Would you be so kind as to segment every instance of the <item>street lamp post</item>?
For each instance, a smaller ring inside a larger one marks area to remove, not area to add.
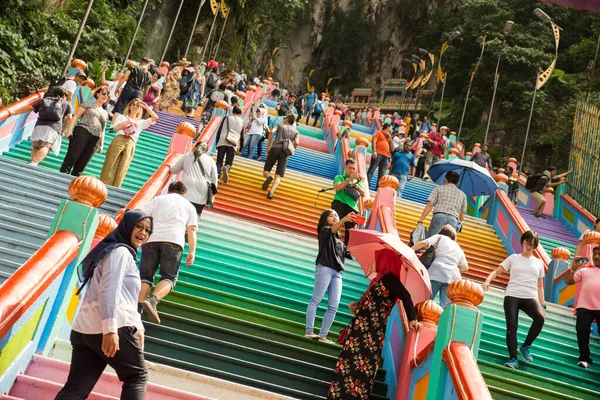
[[[555,42],[555,57],[551,64],[545,71],[541,72],[538,70],[536,77],[536,83],[533,95],[532,103],[523,148],[522,154],[519,167],[522,172],[523,168],[524,158],[526,150],[529,132],[537,93],[547,82],[550,78],[555,67],[557,61],[560,38],[560,31],[562,28],[555,24],[549,16],[545,12],[538,8],[534,9],[534,15],[544,22],[550,22],[553,31]]]
[[[499,77],[499,67],[503,52],[505,51],[507,44],[507,38],[514,24],[514,21],[507,21],[504,28],[503,32],[504,36],[503,42],[503,46],[498,57],[495,72],[494,78],[494,82],[493,95],[490,108],[485,135],[483,143],[486,144],[492,118],[493,109],[496,95]]]
[[[468,86],[465,102],[460,122],[457,136],[456,141],[458,143],[460,136],[469,99],[470,93],[475,75],[482,59],[484,53],[486,41],[486,36],[479,36],[476,40],[481,46],[481,52],[472,72]]]
[[[443,102],[445,90],[447,79],[447,73],[444,73],[441,67],[442,56],[443,52],[440,52],[440,60],[438,65],[440,76],[443,80],[442,92],[441,93],[439,113],[437,124],[441,127],[442,116]],[[453,31],[450,35],[446,43],[449,47],[449,43],[460,35],[460,31]]]
[[[80,39],[84,28],[86,24],[88,17],[94,2],[94,0],[89,0],[89,2],[78,31],[75,40],[68,57],[63,70],[61,76],[66,76],[67,73]]]
[[[421,82],[425,74],[425,68],[423,64],[425,62],[418,56],[413,54],[410,59],[414,62],[417,63],[418,67],[419,75],[415,82],[413,91],[415,87],[417,90],[415,100],[415,104],[413,113],[413,117],[417,112],[418,108],[418,104],[421,88]]]
[[[181,0],[175,19],[172,26],[171,30],[160,61],[163,62],[167,51],[173,34],[183,5],[184,0]]]
[[[218,57],[218,53],[220,45],[225,29],[226,25],[228,20],[229,12],[228,12],[225,19],[224,23],[216,48],[214,59],[217,59]]]

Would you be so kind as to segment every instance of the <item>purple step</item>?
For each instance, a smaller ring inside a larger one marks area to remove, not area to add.
[[[531,229],[537,232],[540,236],[566,243],[576,245],[579,239],[574,235],[557,220],[547,215],[543,215],[538,218],[533,215],[533,211],[531,209],[523,207],[516,207],[525,221]]]
[[[170,137],[176,132],[176,128],[180,122],[188,122],[192,124],[197,129],[200,121],[182,116],[160,111],[156,111],[159,118],[157,122],[153,125],[149,127],[146,131],[168,137]]]

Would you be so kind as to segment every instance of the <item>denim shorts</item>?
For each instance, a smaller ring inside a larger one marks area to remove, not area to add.
[[[140,275],[141,281],[152,285],[154,280],[154,276],[160,265],[160,280],[168,280],[173,288],[177,280],[181,262],[183,250],[178,244],[167,242],[151,242],[142,246],[142,253],[140,265]]]

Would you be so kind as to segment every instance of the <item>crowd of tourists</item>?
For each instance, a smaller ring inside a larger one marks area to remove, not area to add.
[[[168,193],[157,197],[138,210],[121,209],[122,219],[117,228],[95,247],[82,263],[87,291],[71,332],[72,360],[68,380],[56,399],[87,397],[107,364],[113,367],[123,383],[122,398],[141,399],[145,396],[147,374],[143,356],[144,332],[141,316],[144,312],[151,323],[160,324],[159,303],[174,289],[182,262],[188,267],[195,262],[198,220],[207,206],[212,208],[219,184],[228,184],[236,154],[261,160],[266,145],[262,187],[271,201],[284,176],[289,158],[293,156],[301,140],[296,124],[316,125],[323,120],[323,111],[328,102],[326,94],[317,95],[314,88],[297,94],[289,93],[275,85],[266,95],[276,102],[277,119],[270,116],[264,103],[251,108],[247,120],[243,120],[243,100],[235,93],[246,90],[249,84],[246,74],[232,71],[224,77],[224,66],[212,60],[206,65],[193,65],[185,59],[158,68],[152,60],[142,59],[108,82],[102,74],[102,85],[74,111],[71,101],[74,91],[87,78],[82,71],[59,86],[51,87],[44,99],[23,111],[37,111],[38,120],[31,136],[31,165],[38,165],[51,150],[59,154],[62,136],[69,139],[69,147],[59,171],[79,177],[95,154],[103,154],[108,123],[116,134],[108,146],[100,178],[105,183],[120,188],[132,162],[138,137],[159,118],[155,110],[171,111],[181,101],[181,110],[187,117],[200,119],[196,140],[210,120],[217,101],[225,101],[229,107],[216,133],[216,161],[209,155],[209,145],[197,139],[191,152],[183,155],[171,169],[172,174],[182,173],[181,181],[170,183]],[[378,109],[353,110],[338,103],[343,119],[375,128],[371,143],[372,152],[366,179],[358,171],[357,161],[349,157],[342,173],[334,178],[332,208],[322,211],[317,226],[318,244],[313,292],[307,306],[305,336],[326,343],[341,300],[343,271],[346,261],[353,258],[348,246],[352,231],[364,223],[358,205],[376,172],[379,178],[391,173],[398,181],[397,197],[402,197],[406,183],[415,177],[428,178],[429,167],[450,155],[449,149],[458,147],[455,133],[445,126],[439,128],[425,116],[381,115]],[[412,330],[421,330],[410,293],[402,282],[403,260],[392,250],[380,250],[374,254],[376,275],[361,298],[349,306],[354,318],[340,337],[342,347],[327,398],[369,397],[380,361],[387,320],[395,303],[400,300]],[[518,353],[525,362],[534,362],[531,347],[543,329],[546,310],[543,287],[544,265],[533,253],[540,243],[536,232],[526,231],[521,238],[522,253],[509,256],[487,278],[482,287],[487,290],[500,274],[510,273],[504,299],[508,356],[507,367],[519,369]],[[421,226],[431,212],[432,216],[425,235],[411,245],[414,251],[436,250],[427,267],[432,290],[431,300],[437,299],[443,308],[450,303],[445,289],[469,270],[467,258],[457,241],[467,209],[467,196],[458,188],[459,174],[449,171],[443,183],[432,191],[417,223]],[[577,334],[580,356],[578,365],[587,369],[592,363],[589,347],[591,323],[600,318],[600,298],[596,289],[600,283],[600,246],[588,249],[581,241],[565,280],[566,285],[581,284],[577,314]],[[528,187],[538,204],[533,215],[541,216],[545,207],[544,190],[562,183],[569,172],[557,176],[555,168],[549,167]],[[517,338],[518,318],[521,310],[532,319],[528,335],[519,347]],[[485,145],[470,160],[488,171],[494,169]],[[317,334],[315,327],[317,308],[327,293],[327,307]],[[139,270],[136,266],[138,247],[142,249]],[[360,367],[354,361],[358,356],[362,361]],[[600,218],[594,228],[600,232]]]

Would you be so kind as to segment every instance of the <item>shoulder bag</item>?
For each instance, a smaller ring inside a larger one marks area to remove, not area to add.
[[[239,142],[241,137],[240,133],[235,131],[235,130],[229,128],[229,118],[228,116],[226,120],[227,128],[227,133],[226,140],[231,144],[235,146],[237,146]]]
[[[285,155],[289,157],[290,156],[294,155],[296,148],[295,148],[293,140],[289,139],[290,138],[285,138],[283,141],[283,151]]]
[[[421,263],[427,268],[425,269],[429,269],[432,263],[435,258],[435,249],[441,239],[441,235],[434,245],[430,246],[423,254],[420,258]]]
[[[214,196],[218,193],[217,188],[215,184],[211,182],[209,177],[206,173],[202,164],[200,157],[198,157],[197,162],[199,166],[202,175],[205,179],[208,187],[206,204],[209,208],[213,208],[214,204]]]

